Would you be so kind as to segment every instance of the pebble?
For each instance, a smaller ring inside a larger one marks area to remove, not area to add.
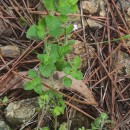
[[[4,57],[12,58],[16,58],[16,57],[20,56],[20,51],[18,47],[16,46],[10,45],[6,45],[8,46],[4,46],[0,47],[0,54]]]

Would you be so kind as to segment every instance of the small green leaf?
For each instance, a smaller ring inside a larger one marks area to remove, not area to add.
[[[43,87],[42,84],[38,84],[35,88],[34,86],[34,91],[38,94],[42,94]]]
[[[64,45],[66,46],[61,46],[58,48],[58,52],[60,56],[63,56],[71,52],[71,50],[72,50],[70,45]]]
[[[56,63],[56,61],[57,61],[59,57],[58,50],[58,44],[50,44],[50,46],[51,50],[50,48],[49,61],[52,63]]]
[[[32,82],[30,80],[28,83],[27,81],[24,85],[24,90],[32,90],[33,88]]]
[[[40,94],[40,99],[45,100],[47,102],[49,102],[49,95],[47,94],[42,94],[41,96]]]
[[[58,2],[57,9],[58,7],[58,12],[59,12],[64,15],[66,15],[70,13],[76,13],[78,9],[77,4],[72,4],[76,2],[74,1],[73,3],[72,0],[70,5],[70,2],[67,0],[59,0]]]
[[[60,27],[56,27],[58,28],[51,29],[49,33],[51,33],[49,34],[55,38],[58,38],[60,36],[64,33],[64,29]]]
[[[72,32],[74,27],[73,26],[72,24],[66,27],[66,34],[68,35]]]
[[[37,30],[37,34],[39,39],[44,39],[47,33],[46,32],[46,25],[45,18],[41,18],[38,23]]]
[[[6,95],[2,100],[3,103],[5,103],[9,102],[9,99]]]
[[[36,71],[32,69],[31,69],[28,71],[28,75],[30,78],[34,78],[38,76],[38,75],[37,71]]]
[[[46,37],[46,32],[44,28],[42,26],[38,26],[37,29],[37,35],[39,39],[44,39],[45,35]]]
[[[77,3],[79,1],[77,0],[68,0],[69,3],[73,5]]]
[[[101,115],[100,113],[101,118],[106,119],[108,119],[108,115],[107,114],[102,112]]]
[[[46,28],[46,22],[44,17],[42,18],[38,21],[38,26],[45,28]]]
[[[76,3],[75,5],[72,5],[71,8],[71,13],[76,13],[78,11],[78,7]]]
[[[68,88],[69,87],[72,85],[72,80],[70,78],[66,77],[63,78],[64,86]]]
[[[75,40],[68,40],[67,43],[68,41],[68,45],[73,45],[75,42]]]
[[[53,111],[53,113],[55,116],[59,116],[59,115],[64,113],[64,108],[60,107],[61,106],[56,106]]]
[[[68,20],[68,16],[64,15],[61,15],[60,14],[59,19],[62,23],[66,23]]]
[[[45,54],[38,54],[37,57],[41,62],[43,62],[47,63],[49,60],[49,55]]]
[[[83,79],[83,75],[81,71],[72,71],[71,74],[72,77],[78,80],[82,80]]]
[[[69,125],[65,122],[63,122],[60,126],[58,130],[68,130],[67,126]]]
[[[67,66],[63,68],[63,72],[68,75],[72,72],[71,71],[72,68],[68,66],[67,68]]]
[[[81,64],[81,58],[79,56],[75,56],[73,60],[73,66],[77,68],[79,68]]]
[[[42,81],[40,77],[36,76],[38,77],[35,78],[31,81],[32,83],[33,88],[38,85],[41,84]]]
[[[56,66],[55,65],[50,63],[51,64],[43,65],[39,65],[39,70],[43,77],[48,77],[52,75],[50,74],[53,74],[56,69]]]
[[[49,32],[49,34],[56,38],[63,34],[64,33],[64,29],[62,28],[61,27],[62,24],[58,16],[53,16],[49,15],[45,17],[45,19]]]
[[[55,6],[54,1],[56,0],[41,0],[42,4],[43,3],[46,8],[47,9],[51,11],[55,10],[54,4]]]
[[[37,40],[38,39],[37,32],[37,25],[33,24],[35,25],[29,26],[31,27],[27,30],[26,37],[30,39]]]

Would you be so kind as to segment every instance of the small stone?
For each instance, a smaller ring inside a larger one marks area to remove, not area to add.
[[[28,121],[35,113],[38,106],[37,102],[37,98],[33,98],[29,99],[23,99],[25,100],[11,102],[7,107],[6,109],[6,113],[5,115],[7,119],[11,124],[15,124],[17,125],[22,124]]]
[[[127,13],[130,17],[130,6],[127,10]]]
[[[7,124],[1,119],[0,120],[0,130],[11,130]]]
[[[100,6],[100,12],[99,13],[101,17],[105,17],[106,16],[105,5],[104,0],[100,0],[100,4],[99,2]]]
[[[82,7],[84,11],[84,12],[89,13],[91,14],[96,13],[98,8],[94,2],[86,1],[82,1]]]
[[[102,28],[103,26],[95,21],[90,19],[88,19],[87,22],[90,28],[91,27],[97,27]]]
[[[4,46],[0,47],[0,54],[4,57],[15,58],[19,56],[20,56],[20,51],[18,47],[17,46],[7,45],[9,46]]]

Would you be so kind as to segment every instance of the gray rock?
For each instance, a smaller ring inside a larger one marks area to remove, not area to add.
[[[92,14],[97,12],[98,8],[98,4],[96,3],[93,2],[95,1],[82,1],[82,7],[84,11],[84,12]]]
[[[105,3],[104,0],[100,0],[99,4],[100,6],[100,13],[99,11],[100,16],[105,17],[106,15],[105,7]]]
[[[95,21],[90,19],[88,19],[87,22],[90,28],[91,27],[94,28],[92,27],[97,27],[102,28],[103,26]]]
[[[25,100],[11,102],[7,107],[6,109],[6,113],[5,115],[8,121],[12,124],[21,124],[27,122],[35,113],[38,106],[37,102],[37,98],[33,98],[29,99],[23,99]]]
[[[7,124],[1,119],[0,120],[0,130],[11,130]]]
[[[17,46],[7,45],[8,46],[4,46],[0,47],[0,52],[3,57],[6,57],[15,58],[19,56],[20,56],[20,50]]]

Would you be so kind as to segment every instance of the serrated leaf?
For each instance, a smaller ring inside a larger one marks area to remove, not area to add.
[[[56,66],[55,65],[50,63],[51,64],[43,65],[39,65],[39,70],[43,77],[47,77],[51,76],[52,73],[56,70]]]
[[[38,75],[37,71],[36,71],[32,69],[31,69],[28,71],[28,75],[30,78],[34,78],[38,76]]]
[[[41,1],[44,5],[46,8],[47,9],[51,11],[55,10],[54,3],[55,0],[41,0]]]
[[[64,113],[64,108],[60,107],[61,106],[56,106],[53,111],[53,112],[55,116],[59,116],[59,115]]]
[[[60,56],[60,60],[59,58],[55,64],[56,66],[56,70],[61,71],[62,71],[63,67],[63,58],[62,60]]]
[[[77,68],[79,68],[81,65],[81,58],[79,56],[75,56],[73,60],[73,66]]]
[[[68,124],[65,122],[63,122],[60,126],[58,130],[67,130],[68,128],[67,129]]]
[[[26,37],[30,39],[37,40],[38,40],[37,31],[37,25],[33,24],[35,25],[29,26],[31,27],[27,30]]]
[[[68,40],[67,43],[68,41],[68,45],[73,45],[75,42],[75,40]]]
[[[57,5],[58,10],[61,14],[65,15],[72,12],[69,11],[71,11],[69,3],[67,1],[59,0],[58,3],[58,7]]]
[[[33,88],[38,85],[42,83],[40,82],[42,81],[40,77],[36,76],[38,77],[35,78],[31,81],[32,83]]]
[[[62,27],[61,29],[62,22],[61,24],[60,20],[58,16],[53,16],[49,15],[45,17],[45,19],[49,32],[49,34],[56,38],[57,37],[58,37],[64,33],[64,29]]]
[[[38,22],[38,26],[40,26],[44,28],[46,27],[46,24],[44,16],[43,18],[41,18]]]
[[[57,6],[58,10],[61,14],[65,15],[70,13],[76,13],[78,9],[77,5],[76,4],[70,4],[70,2],[68,0],[65,0],[63,1],[63,0],[60,0],[58,1],[58,6]],[[75,3],[74,1],[73,3]],[[71,3],[72,3],[72,2]]]
[[[46,37],[46,32],[44,28],[42,26],[38,26],[37,29],[37,35],[39,39],[44,39],[45,35]]]
[[[102,112],[101,115],[100,113],[101,118],[106,119],[108,119],[108,115],[107,114]]]
[[[77,3],[79,1],[77,0],[67,0],[68,2],[69,3],[73,5]]]
[[[24,90],[32,90],[33,88],[32,82],[30,80],[28,83],[27,81],[24,85]]]
[[[64,77],[63,80],[64,86],[68,88],[69,87],[72,85],[72,80],[70,78],[66,77]]]
[[[63,46],[61,46],[58,48],[58,52],[60,56],[63,56],[71,52],[71,46],[67,45]]]
[[[34,91],[38,94],[42,94],[43,87],[42,84],[38,84],[38,85],[34,87]]]
[[[73,26],[72,24],[66,27],[66,34],[68,35],[72,32],[74,27]]]
[[[60,15],[59,18],[62,23],[66,23],[68,20],[68,16],[64,15]]]
[[[46,34],[46,25],[45,18],[41,18],[38,23],[37,28],[37,34],[39,39],[41,39],[45,38]]]
[[[48,28],[50,29],[48,30],[54,29],[61,26],[61,23],[58,16],[55,16],[47,15],[45,18],[46,23]]]
[[[71,74],[72,77],[78,80],[82,80],[83,79],[83,75],[81,71],[72,71]]]
[[[44,62],[44,64],[48,63],[49,59],[49,55],[45,54],[38,54],[37,57],[41,62]]]
[[[7,103],[9,100],[10,99],[6,96],[4,96],[4,98],[2,100],[3,103]]]
[[[56,62],[58,59],[59,58],[58,49],[59,48],[58,44],[50,44],[50,48],[49,61],[52,63],[56,63]]]
[[[63,65],[63,69],[62,69],[65,74],[69,75],[71,73],[71,69],[73,68],[69,67],[65,66],[65,68]]]
[[[71,6],[71,13],[76,13],[78,11],[78,7],[76,3],[75,5]]]
[[[55,38],[58,38],[60,36],[64,33],[64,29],[60,27],[56,27],[58,28],[51,29],[49,33],[51,33],[49,34]]]

